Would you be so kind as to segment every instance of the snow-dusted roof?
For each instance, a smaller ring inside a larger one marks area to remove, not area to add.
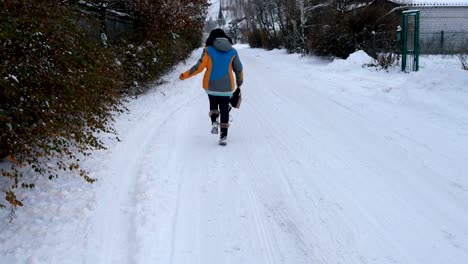
[[[410,0],[410,5],[415,6],[460,6],[464,6],[468,7],[468,0],[412,0],[411,2]]]

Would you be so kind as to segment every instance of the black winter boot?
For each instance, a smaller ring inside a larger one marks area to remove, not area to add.
[[[227,144],[227,140],[228,128],[224,127],[221,127],[221,131],[219,144],[223,146]]]
[[[225,128],[221,127],[220,131],[221,129],[221,132],[220,137],[223,138],[223,137],[226,138],[228,134],[228,128]]]

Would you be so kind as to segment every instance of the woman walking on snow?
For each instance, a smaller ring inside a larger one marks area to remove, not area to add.
[[[229,123],[229,112],[231,108],[229,103],[237,84],[238,88],[243,84],[243,68],[237,52],[232,46],[232,41],[225,33],[222,29],[214,29],[210,34],[208,38],[202,55],[197,64],[192,67],[188,70],[180,75],[180,79],[184,80],[196,75],[206,69],[203,80],[203,87],[208,95],[209,99],[210,109],[209,115],[212,123],[212,134],[218,134],[218,118],[220,115],[220,125],[221,130],[220,137],[220,144],[225,146],[228,133]],[[235,81],[233,73],[235,73]]]

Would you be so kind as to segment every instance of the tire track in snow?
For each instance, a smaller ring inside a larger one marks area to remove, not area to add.
[[[311,232],[305,230],[306,226],[303,223],[300,228],[296,222],[304,223],[307,222],[308,216],[303,214],[301,218],[296,218],[304,208],[296,206],[299,204],[297,193],[289,177],[288,171],[294,163],[301,163],[303,159],[298,159],[294,153],[299,153],[301,149],[296,147],[302,145],[296,143],[294,138],[288,137],[293,134],[282,133],[290,128],[279,124],[274,125],[270,123],[271,117],[261,112],[266,110],[273,115],[278,114],[277,119],[282,121],[281,114],[273,110],[268,110],[268,104],[263,102],[278,104],[278,102],[272,102],[272,100],[281,100],[281,96],[271,97],[271,94],[264,91],[257,91],[264,95],[264,100],[251,104],[247,100],[244,106],[244,110],[250,113],[251,118],[245,126],[254,131],[265,131],[260,133],[269,137],[257,137],[256,144],[263,146],[268,156],[262,157],[273,163],[267,167],[274,166],[272,173],[267,176],[268,172],[264,172],[266,168],[262,168],[266,164],[254,164],[252,161],[260,158],[252,152],[250,148],[243,151],[247,156],[248,167],[254,168],[253,175],[249,180],[254,192],[261,199],[259,203],[264,210],[264,214],[270,230],[272,225],[276,225],[289,239],[301,253],[296,256],[295,263],[309,263],[314,257],[314,248],[309,244]],[[296,118],[294,114],[286,116],[290,122],[291,125]],[[281,235],[275,235],[272,241],[277,241],[285,237]],[[283,252],[282,258],[289,257],[290,253]],[[262,88],[254,83],[249,85],[256,88]],[[296,174],[305,174],[303,170],[295,173]],[[274,250],[280,252],[285,249]],[[296,131],[295,135],[301,131]]]
[[[159,224],[170,224],[175,225],[175,221],[178,213],[178,205],[174,213],[169,210],[170,219],[164,217],[156,218],[162,208],[167,208],[167,205],[162,205],[163,202],[172,203],[166,199],[172,196],[178,197],[176,203],[179,204],[180,188],[184,180],[180,175],[180,167],[176,166],[178,162],[177,153],[181,135],[181,131],[184,131],[184,126],[173,121],[181,119],[179,114],[189,112],[186,108],[187,103],[192,102],[196,98],[190,98],[185,100],[174,110],[157,126],[157,131],[151,139],[151,144],[155,149],[148,154],[148,159],[142,162],[142,170],[147,172],[146,177],[140,179],[139,191],[144,193],[147,197],[137,205],[141,212],[138,216],[146,219],[138,223],[137,228],[141,242],[141,246],[137,249],[136,256],[138,257],[136,263],[147,263],[164,257],[163,252],[169,250],[164,246],[168,241],[160,241],[161,232],[165,232],[170,230],[160,230]],[[177,168],[172,175],[162,175],[158,172],[165,166]],[[167,153],[161,153],[162,149],[168,145],[173,146],[171,152]],[[172,233],[175,231],[173,226]],[[162,177],[158,181],[158,177]]]
[[[142,171],[145,166],[143,166],[156,150],[148,151],[151,150],[152,143],[158,135],[158,129],[167,122],[191,100],[191,98],[181,105],[177,104],[166,118],[163,118],[157,114],[149,115],[146,121],[139,120],[139,125],[126,132],[125,140],[118,144],[110,155],[108,167],[118,163],[120,167],[109,167],[110,173],[106,174],[113,178],[102,179],[102,188],[109,191],[98,194],[98,205],[96,209],[95,223],[92,226],[93,230],[90,231],[88,249],[89,252],[99,252],[99,255],[88,255],[86,263],[136,263],[138,248],[137,227],[135,218],[139,216],[135,209],[137,189],[137,180]],[[115,192],[108,192],[113,189]],[[144,124],[144,128],[140,127]]]
[[[264,94],[264,100],[255,103],[259,106],[249,110],[255,116],[262,129],[268,132],[269,140],[261,144],[267,143],[270,147],[269,151],[276,156],[274,164],[278,164],[282,168],[289,169],[289,173],[283,173],[286,179],[291,176],[309,176],[308,180],[300,178],[292,189],[303,190],[302,185],[314,189],[315,194],[311,198],[315,201],[319,201],[315,209],[300,208],[305,212],[301,217],[306,219],[310,216],[319,215],[319,217],[312,217],[313,221],[306,222],[318,224],[330,229],[317,233],[317,226],[307,231],[311,227],[303,224],[300,232],[302,237],[307,237],[307,241],[315,240],[315,251],[320,253],[320,257],[316,261],[324,261],[324,259],[334,259],[339,263],[346,263],[359,256],[353,248],[346,248],[341,240],[347,236],[353,237],[360,230],[353,227],[355,223],[347,222],[341,205],[338,199],[331,194],[335,192],[332,185],[328,186],[319,182],[320,189],[314,188],[314,176],[310,177],[310,172],[315,171],[325,173],[324,169],[330,166],[335,166],[333,160],[340,157],[333,157],[340,153],[322,152],[327,150],[319,138],[323,132],[335,130],[334,124],[320,117],[328,115],[319,115],[306,107],[309,106],[314,107],[316,102],[325,103],[319,98],[307,96],[301,93],[301,103],[291,100],[299,91],[290,92],[282,89],[275,89],[268,85],[259,85],[254,88],[259,89],[259,93]],[[275,88],[282,87],[286,81],[281,79],[281,76],[275,76],[271,82],[275,84]],[[317,159],[310,149],[312,143],[317,143],[315,152],[321,152],[323,157]],[[280,224],[286,226],[283,215],[279,213],[275,217]],[[275,108],[270,108],[271,105],[287,105],[288,109],[283,111]],[[285,158],[298,162],[298,166],[291,166]],[[334,243],[343,244],[337,249],[329,248]],[[271,207],[281,213],[281,204]],[[326,197],[331,203],[323,204],[321,197]],[[262,181],[259,190],[268,189]],[[342,253],[337,256],[333,254],[333,250],[338,250]],[[345,233],[339,233],[340,229],[335,228],[342,226]],[[295,218],[291,223],[301,222],[299,218]],[[330,139],[330,135],[323,135],[325,139]],[[288,207],[295,203],[290,199]],[[310,100],[310,104],[304,104],[305,100]],[[314,120],[308,113],[316,115]],[[300,203],[305,205],[303,196]],[[275,124],[271,124],[270,120],[276,120]],[[332,184],[337,180],[330,179]],[[353,201],[352,197],[345,201]],[[329,108],[327,113],[333,113]],[[311,127],[318,130],[311,131]],[[312,248],[311,245],[303,248]],[[293,75],[287,77],[294,79]],[[308,151],[306,145],[310,145]],[[341,187],[335,183],[335,187]],[[288,216],[294,215],[288,212]],[[300,197],[305,195],[301,192]],[[294,171],[290,170],[295,167]],[[336,241],[328,241],[332,239]]]

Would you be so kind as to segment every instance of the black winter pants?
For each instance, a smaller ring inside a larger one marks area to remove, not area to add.
[[[227,136],[227,132],[229,125],[229,113],[230,107],[229,103],[230,101],[230,97],[228,96],[218,96],[208,95],[209,99],[210,107],[210,117],[212,122],[215,122],[218,116],[220,115],[220,117],[221,137],[226,136]]]

